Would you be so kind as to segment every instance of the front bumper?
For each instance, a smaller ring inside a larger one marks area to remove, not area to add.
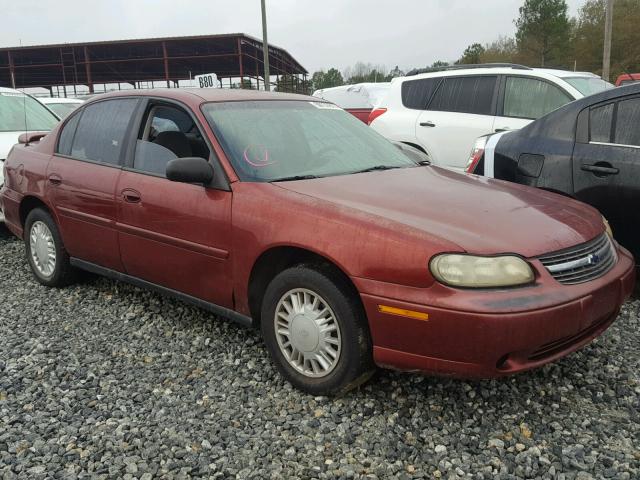
[[[549,275],[541,275],[535,286],[500,291],[456,290],[437,284],[428,289],[410,288],[355,278],[368,318],[374,346],[374,361],[381,367],[463,377],[496,377],[535,368],[564,356],[582,347],[604,332],[615,320],[622,304],[634,289],[635,271],[633,257],[619,246],[617,263],[608,273],[597,279],[577,285],[561,285]],[[428,314],[428,320],[414,319],[380,312],[380,304]]]

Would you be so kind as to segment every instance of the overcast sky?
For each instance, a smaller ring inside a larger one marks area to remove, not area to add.
[[[456,60],[465,47],[474,42],[488,43],[501,35],[514,35],[514,21],[524,0],[396,0],[390,1],[368,0],[267,0],[269,42],[286,49],[310,72],[335,66],[342,70],[358,61],[384,65],[389,68],[399,65],[401,69],[427,65],[436,60]],[[9,46],[154,37],[244,32],[261,38],[260,0],[38,0],[2,0],[1,13],[0,46]],[[567,0],[573,16],[585,0]]]

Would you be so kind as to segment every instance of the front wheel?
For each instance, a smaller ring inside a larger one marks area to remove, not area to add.
[[[338,394],[360,385],[370,377],[374,370],[371,354],[371,342],[367,323],[362,306],[350,287],[341,277],[322,267],[297,266],[286,270],[277,275],[268,286],[263,303],[261,326],[266,345],[277,367],[283,376],[299,389],[314,395],[327,395]]]

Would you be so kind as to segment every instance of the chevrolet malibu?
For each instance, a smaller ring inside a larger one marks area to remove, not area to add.
[[[5,162],[6,183],[0,194],[8,228],[25,242],[27,260],[38,282],[56,288],[72,282],[81,269],[169,294],[246,325],[259,326],[272,359],[283,376],[300,389],[313,394],[336,394],[365,382],[376,366],[462,377],[496,377],[538,367],[585,346],[612,324],[635,281],[632,256],[613,239],[605,221],[595,209],[555,194],[496,180],[458,174],[416,160],[334,105],[312,97],[262,92],[176,89],[107,94],[80,107],[48,135],[26,135]]]

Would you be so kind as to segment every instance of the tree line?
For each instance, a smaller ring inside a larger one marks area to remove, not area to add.
[[[519,17],[513,20],[517,30],[514,36],[502,36],[487,44],[473,43],[467,47],[458,59],[450,61],[439,60],[426,67],[440,67],[452,64],[515,63],[534,67],[557,68],[569,70],[588,71],[601,74],[602,68],[606,0],[586,0],[575,18],[569,16],[566,0],[525,0],[519,10]],[[611,58],[611,80],[615,79],[621,73],[640,73],[640,0],[615,0],[614,7]],[[384,66],[359,62],[342,72],[336,68],[314,72],[309,85],[313,90],[363,82],[383,82],[405,74],[397,67],[388,71]]]

